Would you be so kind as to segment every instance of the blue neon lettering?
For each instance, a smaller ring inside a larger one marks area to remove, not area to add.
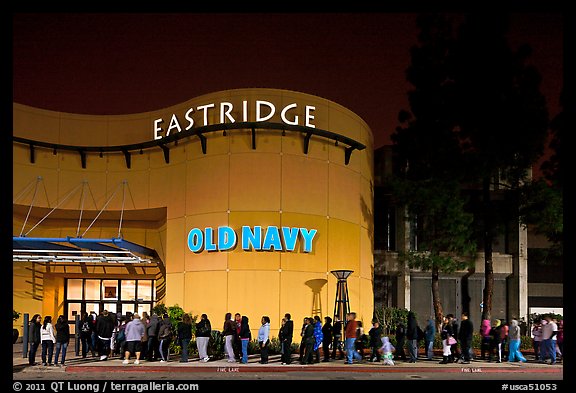
[[[284,240],[285,246],[285,250],[288,251],[294,251],[295,249],[299,231],[299,228],[282,227],[282,232]]]
[[[224,227],[218,227],[218,248],[220,251],[224,251],[232,249],[236,246],[237,241],[237,237],[235,231],[231,228],[226,226]]]
[[[300,232],[304,241],[303,250],[303,252],[309,253],[312,249],[312,243],[313,239],[317,232],[317,230],[312,228],[309,232],[306,228],[300,228]]]
[[[188,243],[188,247],[191,251],[196,253],[202,251],[203,245],[203,234],[201,230],[197,228],[193,228],[189,233],[187,243]]]
[[[205,228],[205,247],[206,251],[216,251],[217,249],[215,242],[214,244],[213,235],[213,228]]]
[[[278,227],[274,226],[269,226],[267,229],[262,248],[265,250],[270,251],[272,247],[275,250],[282,250],[282,245],[279,232]]]
[[[250,251],[250,244],[254,250],[261,250],[261,239],[262,226],[254,226],[254,232],[251,231],[250,227],[246,226],[242,226],[242,249],[246,251]]]

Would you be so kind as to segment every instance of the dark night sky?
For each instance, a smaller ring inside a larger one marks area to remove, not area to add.
[[[206,93],[234,88],[263,87],[295,90],[330,99],[352,110],[366,121],[375,135],[375,148],[389,142],[389,136],[397,125],[398,110],[408,108],[406,93],[410,86],[405,80],[405,69],[410,64],[409,48],[416,43],[415,14],[388,13],[310,14],[69,14],[13,14],[13,102],[58,111],[89,114],[125,114],[149,111],[177,104]],[[541,90],[547,97],[551,117],[558,113],[562,78],[563,19],[559,13],[524,13],[512,15],[509,39],[512,46],[528,42],[534,49],[532,61],[543,76]]]

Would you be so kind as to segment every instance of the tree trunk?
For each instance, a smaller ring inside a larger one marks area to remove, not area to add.
[[[485,283],[483,293],[483,306],[482,319],[491,319],[492,299],[494,279],[493,274],[493,263],[492,259],[493,243],[493,226],[491,216],[490,178],[489,176],[483,179],[483,187],[482,191],[483,195],[483,213],[484,249],[485,271]]]
[[[439,285],[439,270],[437,266],[433,266],[432,269],[432,282],[431,280],[434,312],[435,316],[436,328],[439,333],[442,325],[443,314],[443,310],[440,298]]]

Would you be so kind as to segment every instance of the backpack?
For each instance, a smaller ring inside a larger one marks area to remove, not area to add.
[[[81,330],[83,333],[86,333],[90,332],[91,329],[90,328],[89,322],[85,321],[82,325]]]

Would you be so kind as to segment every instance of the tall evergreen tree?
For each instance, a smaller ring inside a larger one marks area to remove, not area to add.
[[[451,24],[445,17],[431,14],[418,17],[417,22],[419,29],[418,44],[411,49],[411,64],[407,70],[407,79],[415,88],[409,92],[410,113],[404,110],[398,115],[401,125],[392,136],[393,148],[400,170],[395,179],[391,180],[392,192],[399,206],[405,206],[412,220],[418,222],[420,234],[418,248],[405,253],[401,258],[412,267],[431,272],[433,303],[437,327],[442,323],[443,311],[439,288],[439,272],[449,273],[465,267],[472,262],[471,256],[475,250],[471,229],[472,215],[464,211],[464,200],[461,195],[459,179],[464,175],[458,137],[455,132],[454,99],[454,86],[449,74],[450,70],[447,60],[453,43]]]
[[[506,40],[509,21],[507,16],[492,13],[468,15],[459,32],[451,61],[453,78],[456,91],[455,110],[462,148],[465,154],[468,179],[481,183],[483,206],[483,235],[485,266],[485,285],[483,293],[483,319],[491,319],[493,284],[493,270],[492,253],[495,234],[495,207],[491,197],[491,189],[502,182],[512,189],[517,189],[525,179],[526,172],[542,153],[546,135],[548,116],[544,96],[539,92],[540,75],[527,61],[531,52],[529,46],[522,46],[516,51],[512,50]]]

